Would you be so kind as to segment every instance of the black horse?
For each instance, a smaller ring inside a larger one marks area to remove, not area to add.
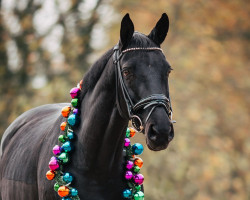
[[[71,162],[64,168],[76,177],[73,186],[78,189],[80,198],[84,200],[117,200],[122,199],[122,191],[127,186],[123,178],[124,174],[123,164],[123,146],[127,124],[131,117],[128,108],[129,104],[127,94],[135,104],[143,99],[149,102],[143,109],[138,109],[135,120],[135,125],[139,123],[140,128],[144,127],[142,132],[145,134],[147,146],[154,151],[166,149],[174,134],[172,122],[168,112],[166,112],[167,100],[159,105],[155,102],[162,102],[163,98],[169,97],[168,78],[171,68],[164,55],[159,48],[167,34],[169,26],[168,16],[164,13],[148,36],[134,31],[134,26],[128,14],[121,21],[120,40],[117,47],[109,50],[92,66],[83,79],[83,88],[80,95],[80,115],[81,119],[79,124],[74,130],[77,134],[77,138],[74,144],[75,150],[71,157]],[[62,107],[69,104],[58,104],[44,105],[26,112],[17,118],[8,128],[3,135],[0,152],[0,195],[3,200],[54,200],[60,198],[53,188],[53,181],[48,181],[45,176],[52,153],[53,146],[58,143],[58,136],[60,132],[60,123],[66,120],[60,114]],[[117,64],[120,68],[123,87],[117,80]],[[119,58],[114,56],[114,52],[125,52]],[[122,87],[126,88],[127,96]]]

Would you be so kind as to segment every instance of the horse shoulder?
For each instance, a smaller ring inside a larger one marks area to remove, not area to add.
[[[0,158],[2,157],[4,150],[11,140],[19,130],[24,128],[24,127],[28,128],[30,125],[35,126],[42,122],[41,121],[42,119],[45,120],[44,118],[47,118],[46,122],[51,122],[58,118],[60,116],[60,112],[61,108],[69,104],[65,103],[61,103],[59,104],[48,104],[37,107],[29,110],[20,115],[20,116],[13,121],[3,134],[0,147]]]

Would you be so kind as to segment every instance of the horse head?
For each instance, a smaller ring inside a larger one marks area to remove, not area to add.
[[[172,111],[170,99],[168,81],[171,68],[160,47],[166,36],[169,28],[169,21],[168,16],[164,13],[149,35],[145,35],[134,31],[134,26],[128,14],[125,15],[121,23],[120,36],[119,44],[115,48],[118,54],[114,56],[114,62],[118,65],[117,80],[119,87],[117,87],[118,99],[118,108],[120,112],[123,115],[129,116],[134,126],[145,134],[147,146],[152,150],[155,151],[166,149],[169,143],[174,138],[174,132],[172,118]],[[119,72],[121,75],[119,78]]]

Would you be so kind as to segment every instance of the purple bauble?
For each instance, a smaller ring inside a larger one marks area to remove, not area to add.
[[[57,157],[53,156],[52,156],[50,160],[57,160]]]
[[[130,139],[126,138],[125,137],[124,146],[127,147],[130,145]]]
[[[130,171],[126,171],[125,175],[125,179],[129,180],[133,178],[133,173]]]
[[[130,170],[131,169],[133,168],[134,164],[132,161],[127,161],[126,166],[126,168]]]
[[[55,145],[53,148],[53,152],[56,156],[57,155],[61,153],[61,147],[59,145]]]
[[[79,88],[75,87],[70,90],[70,94],[72,98],[72,99],[77,97],[80,90]]]
[[[59,164],[57,160],[55,159],[51,159],[49,163],[49,168],[54,171],[58,169],[59,168]]]
[[[133,178],[135,183],[139,185],[142,185],[144,181],[144,176],[141,174],[136,174]]]
[[[73,111],[73,114],[79,114],[79,110],[75,108]]]

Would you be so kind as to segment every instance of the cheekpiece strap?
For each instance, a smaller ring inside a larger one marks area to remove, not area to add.
[[[152,113],[157,106],[163,106],[165,109],[169,117],[171,118],[172,114],[170,99],[168,99],[165,95],[161,94],[153,94],[139,101],[138,103],[134,104],[130,96],[122,76],[120,62],[121,57],[126,53],[132,51],[151,51],[155,50],[160,51],[163,53],[162,49],[158,47],[146,47],[148,48],[143,47],[129,48],[122,51],[121,52],[118,44],[114,48],[113,61],[116,67],[115,71],[116,75],[116,99],[118,110],[122,117],[127,118],[126,115],[127,116],[122,110],[120,103],[119,94],[119,86],[117,85],[120,85],[121,90],[123,97],[124,100],[126,104],[128,116],[129,119],[132,120],[132,124],[137,131],[142,131],[143,129],[143,125],[142,121],[138,115],[135,114],[142,108],[145,109],[151,106],[152,106],[152,108],[149,113],[145,121],[145,123],[146,123]]]

